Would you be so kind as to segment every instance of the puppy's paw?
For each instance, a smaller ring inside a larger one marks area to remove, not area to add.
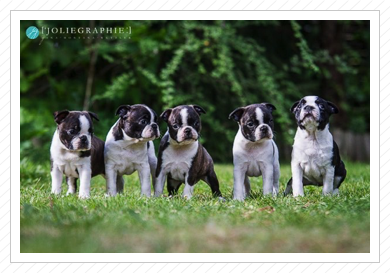
[[[88,194],[79,194],[79,199],[89,199],[90,197],[90,195]]]
[[[218,196],[218,200],[221,202],[226,202],[226,199],[224,197],[220,196],[219,198]]]
[[[107,192],[109,193],[106,193],[103,195],[107,198],[111,197],[115,197],[116,195],[116,193],[112,192]]]

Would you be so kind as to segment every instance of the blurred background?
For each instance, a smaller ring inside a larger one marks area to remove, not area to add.
[[[274,104],[277,109],[274,113],[275,127],[275,140],[280,150],[282,162],[289,162],[296,125],[294,117],[289,110],[293,103],[306,95],[317,95],[335,103],[341,112],[331,118],[331,129],[345,159],[356,161],[369,161],[369,133],[370,129],[369,88],[369,21],[21,21],[21,91],[21,159],[49,165],[49,150],[51,139],[56,127],[52,113],[58,110],[89,110],[98,114],[100,121],[94,124],[96,135],[104,140],[108,131],[117,119],[115,111],[119,105],[142,103],[147,104],[159,114],[167,108],[182,104],[198,104],[208,112],[202,116],[202,141],[216,163],[231,163],[233,140],[238,128],[237,124],[226,117],[236,108],[254,103],[267,102]],[[131,34],[102,34],[42,35],[33,41],[26,37],[26,29],[31,26],[64,28],[68,27],[131,28]],[[166,125],[160,121],[160,131],[165,134]]]

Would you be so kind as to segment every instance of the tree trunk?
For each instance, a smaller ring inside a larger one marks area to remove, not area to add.
[[[90,106],[90,102],[92,91],[94,77],[95,71],[95,66],[97,59],[97,46],[96,48],[97,42],[93,44],[91,39],[88,39],[87,41],[90,53],[90,62],[89,66],[88,75],[86,86],[85,97],[84,99],[83,110],[88,111]],[[93,21],[90,21],[90,27],[92,30],[95,26],[95,21],[91,20]],[[97,41],[100,39],[94,39]]]
[[[327,63],[322,66],[331,74],[329,79],[324,76],[322,77],[321,88],[321,92],[320,96],[338,105],[338,103],[345,100],[344,76],[337,69],[336,64]],[[322,48],[328,51],[331,57],[342,54],[342,44],[343,40],[342,33],[342,25],[338,24],[338,22],[333,20],[328,20],[324,21],[321,21],[321,28],[322,38],[321,40]],[[345,125],[348,124],[348,119],[344,112],[340,110],[340,113],[334,119],[334,126],[345,129]]]

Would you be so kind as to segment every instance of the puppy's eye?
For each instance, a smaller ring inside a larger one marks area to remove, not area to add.
[[[172,128],[176,130],[179,129],[179,125],[178,124],[174,124],[173,123]]]
[[[247,122],[247,124],[248,127],[253,127],[254,125],[255,124],[251,121]]]
[[[319,104],[319,108],[320,110],[324,110],[325,108],[323,104]]]
[[[90,134],[93,134],[93,131],[91,127],[88,131]]]
[[[69,131],[68,129],[68,134],[71,135],[75,134],[76,130],[74,129],[70,129]]]
[[[199,126],[199,122],[197,120],[195,123],[194,121],[194,126],[197,127]]]
[[[139,123],[143,125],[145,125],[149,122],[145,119],[142,119]]]

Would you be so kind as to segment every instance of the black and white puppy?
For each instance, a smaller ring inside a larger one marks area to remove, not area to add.
[[[52,193],[57,194],[61,194],[62,176],[65,175],[68,185],[68,190],[67,194],[72,194],[76,192],[77,186],[77,178],[80,178],[80,183],[79,198],[88,198],[90,195],[90,185],[91,177],[95,176],[99,174],[104,174],[104,142],[96,137],[93,133],[93,124],[92,119],[99,120],[95,113],[84,111],[71,111],[66,110],[54,112],[54,117],[57,127],[53,137],[50,150],[51,163]]]
[[[338,189],[346,176],[346,171],[345,166],[340,157],[338,147],[329,130],[329,119],[331,115],[339,112],[338,108],[332,103],[317,96],[306,96],[299,101],[295,102],[291,109],[295,116],[298,126],[294,140],[291,165],[292,171],[292,177],[287,184],[285,194],[289,194],[292,188],[293,196],[304,196],[303,185],[310,185],[323,186],[323,194],[338,194]]]
[[[221,193],[219,189],[219,182],[215,173],[212,158],[198,140],[201,129],[201,124],[200,115],[207,113],[200,106],[194,105],[182,105],[174,108],[165,110],[160,116],[168,125],[168,129],[163,137],[159,148],[157,169],[156,172],[156,183],[154,195],[156,197],[160,196],[163,192],[165,181],[168,177],[167,189],[170,196],[176,194],[181,184],[185,184],[183,193],[183,197],[192,198],[194,185],[200,180],[205,181],[210,187],[214,196],[222,197]]]
[[[123,105],[118,108],[116,112],[119,118],[109,131],[106,138],[104,156],[105,154],[105,166],[107,185],[107,195],[113,196],[123,191],[124,184],[123,175],[129,175],[138,170],[141,187],[141,194],[150,198],[151,192],[150,174],[151,175],[154,186],[155,175],[155,171],[157,163],[157,159],[155,155],[154,146],[152,141],[160,136],[159,128],[157,124],[157,115],[152,109],[145,105],[140,104],[134,105]]]
[[[254,177],[263,176],[263,195],[270,194],[277,195],[279,188],[280,167],[278,149],[273,139],[273,133],[274,125],[272,113],[276,109],[274,105],[267,103],[254,104],[243,107],[237,108],[229,115],[229,119],[232,119],[238,122],[239,128],[234,141],[233,150],[234,172],[234,178],[233,199],[243,201],[250,193],[250,182],[248,177]]]

